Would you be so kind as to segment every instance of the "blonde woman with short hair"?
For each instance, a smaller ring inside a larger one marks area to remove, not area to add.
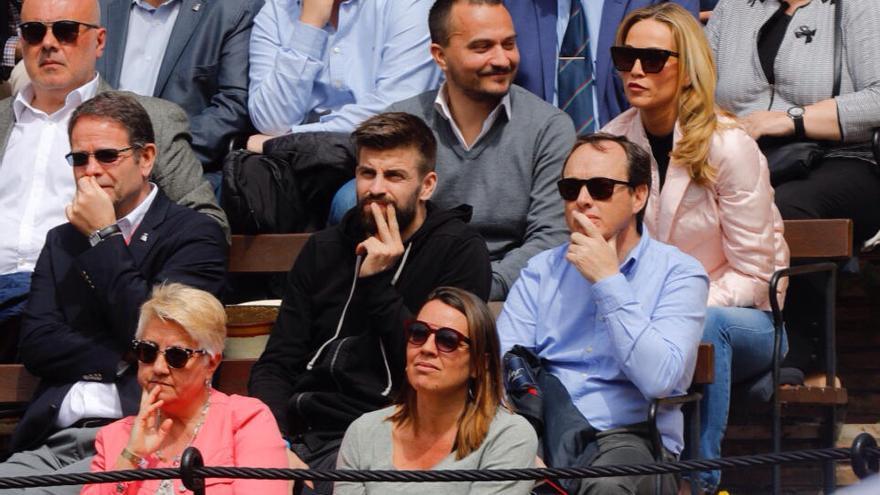
[[[700,25],[688,12],[673,4],[665,3],[632,12],[620,25],[611,56],[624,84],[625,93],[632,107],[608,124],[603,131],[624,136],[651,151],[653,181],[644,220],[648,233],[659,241],[669,243],[701,261],[711,280],[703,341],[715,344],[715,382],[707,388],[701,404],[701,453],[704,458],[720,457],[720,443],[726,427],[731,384],[764,374],[772,364],[774,333],[768,293],[769,280],[776,269],[788,266],[789,252],[783,236],[783,223],[775,205],[766,160],[753,139],[733,119],[714,104],[715,74],[712,54]],[[716,490],[721,472],[701,472],[697,483],[708,492]]]
[[[101,429],[97,435],[91,471],[104,471],[128,469],[179,467],[182,453],[189,446],[198,447],[207,466],[235,466],[284,468],[288,466],[286,449],[279,430],[268,407],[256,399],[234,395],[230,396],[211,388],[211,378],[221,360],[226,332],[226,315],[222,304],[210,293],[178,283],[171,283],[155,287],[150,299],[142,305],[135,339],[131,345],[132,354],[138,361],[138,383],[143,388],[138,416],[124,418]],[[178,479],[89,484],[81,491],[82,495],[181,495],[189,493]],[[206,492],[214,495],[289,495],[289,483],[285,480],[207,479]]]

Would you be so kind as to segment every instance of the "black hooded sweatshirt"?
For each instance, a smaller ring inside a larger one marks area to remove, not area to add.
[[[284,436],[316,450],[326,441],[341,438],[349,424],[362,414],[387,406],[397,392],[405,364],[404,322],[413,317],[433,289],[440,286],[455,286],[471,291],[486,301],[491,285],[491,267],[485,241],[467,223],[472,209],[465,205],[449,210],[440,210],[428,201],[426,221],[404,244],[404,253],[395,265],[383,272],[364,278],[357,278],[355,248],[365,237],[357,207],[348,212],[339,225],[314,234],[307,242],[287,277],[280,312],[264,352],[252,369],[249,385],[250,395],[259,398],[270,407]]]

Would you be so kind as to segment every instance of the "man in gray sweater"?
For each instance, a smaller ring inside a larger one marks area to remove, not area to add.
[[[512,84],[519,60],[512,20],[501,0],[485,0],[479,3],[460,0],[437,0],[429,14],[432,56],[445,75],[446,80],[440,88],[394,104],[388,110],[407,112],[421,117],[435,133],[438,143],[437,169],[439,178],[434,198],[445,209],[465,202],[473,207],[472,225],[486,240],[492,261],[493,279],[490,299],[503,300],[529,258],[541,251],[562,244],[567,238],[562,206],[558,200],[555,183],[560,176],[562,165],[575,140],[573,124],[567,115],[524,89]]]

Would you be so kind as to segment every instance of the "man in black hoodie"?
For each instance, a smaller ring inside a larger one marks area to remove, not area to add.
[[[428,201],[438,180],[434,170],[437,143],[431,130],[417,117],[404,113],[384,113],[368,119],[352,133],[359,157],[355,175],[359,205],[348,212],[340,224],[312,235],[289,274],[280,313],[265,350],[251,372],[249,392],[269,405],[291,447],[292,467],[333,468],[339,444],[348,425],[360,415],[389,405],[403,376],[405,356],[404,322],[415,314],[431,290],[439,286],[454,286],[469,290],[486,300],[491,286],[491,268],[485,243],[467,223],[471,210],[466,204],[450,210],[439,210]],[[316,493],[330,493],[332,483],[316,487]]]

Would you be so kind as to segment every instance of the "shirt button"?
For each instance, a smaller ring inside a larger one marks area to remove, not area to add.
[[[332,51],[334,52],[332,53],[338,54],[342,51],[341,50],[337,45],[337,47],[333,47]]]
[[[584,379],[585,379],[589,376],[585,373],[583,373],[581,374]]]
[[[342,87],[342,82],[338,80],[334,80],[336,81],[333,81],[333,86],[338,89]]]

